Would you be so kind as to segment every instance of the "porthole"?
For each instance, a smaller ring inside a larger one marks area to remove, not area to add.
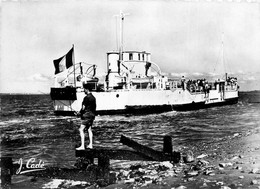
[[[116,96],[118,99],[119,95],[119,94],[117,94]]]

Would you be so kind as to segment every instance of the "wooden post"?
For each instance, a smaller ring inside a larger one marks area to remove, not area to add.
[[[179,163],[181,158],[181,156],[180,152],[175,152],[175,150],[172,154],[171,162],[175,163]]]
[[[99,157],[98,160],[98,166],[100,169],[100,175],[99,173],[100,178],[104,179],[105,183],[108,184],[109,182],[109,176],[110,168],[109,170],[110,165],[110,161],[109,157],[105,156],[101,156],[103,157]]]
[[[147,158],[148,158],[155,161],[164,161],[166,157],[165,156],[162,152],[157,151],[153,149],[140,144],[127,137],[123,135],[121,135],[121,137],[120,142],[132,148],[138,152],[142,154],[147,156]]]
[[[11,176],[13,173],[13,167],[12,158],[10,157],[1,157],[1,166],[0,164],[1,170],[1,186],[3,189],[7,189],[11,188]]]
[[[163,143],[164,141],[163,146],[163,152],[169,154],[171,154],[173,150],[172,145],[172,140],[171,136],[166,136],[168,135],[164,136]]]
[[[173,151],[172,143],[172,139],[171,136],[169,136],[165,135],[163,141],[164,141],[163,146],[163,151],[166,155],[167,154],[171,155],[171,157],[170,161],[174,163],[179,163],[181,156],[180,157],[180,152],[177,152]]]

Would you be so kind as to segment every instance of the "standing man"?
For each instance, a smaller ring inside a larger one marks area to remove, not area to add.
[[[86,129],[88,130],[89,140],[89,145],[86,147],[92,149],[93,147],[93,139],[92,126],[95,118],[96,106],[96,100],[95,98],[90,91],[91,88],[89,84],[84,84],[83,87],[86,95],[83,100],[82,105],[82,107],[79,113],[80,113],[81,119],[81,125],[79,129],[81,140],[81,146],[75,149],[78,150],[84,150],[85,148],[84,144],[85,142],[85,135],[84,130]]]
[[[186,86],[185,85],[185,78],[186,77],[182,76],[181,81],[181,85],[183,90],[185,90]]]

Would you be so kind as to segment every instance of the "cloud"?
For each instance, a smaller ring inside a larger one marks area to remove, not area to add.
[[[205,74],[202,73],[196,72],[191,75],[198,76],[203,76]]]
[[[32,81],[41,82],[45,82],[50,80],[52,79],[48,76],[44,75],[40,73],[37,73],[28,77],[28,80]]]
[[[175,77],[180,77],[184,76],[188,78],[188,77],[193,78],[215,78],[215,79],[220,77],[223,75],[219,74],[210,72],[208,73],[199,72],[189,73],[185,72],[179,73],[172,72],[174,73],[170,73],[170,76]]]
[[[247,75],[243,76],[242,80],[247,81],[256,81],[256,78],[254,76],[250,75]]]
[[[169,74],[173,77],[178,77],[187,76],[189,74],[185,72],[182,73],[171,73]]]
[[[206,75],[213,77],[219,76],[220,74],[214,72],[210,72]]]
[[[260,73],[258,72],[247,72],[239,70],[236,74],[233,75],[236,77],[238,77],[238,79],[240,82],[243,81],[250,82],[260,80]]]
[[[242,70],[238,70],[237,73],[239,74],[243,74],[246,73]]]

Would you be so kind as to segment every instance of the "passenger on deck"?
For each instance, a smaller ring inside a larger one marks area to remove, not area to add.
[[[79,113],[81,117],[81,125],[79,129],[81,140],[81,146],[75,149],[78,150],[84,150],[85,148],[85,135],[84,130],[86,129],[88,130],[89,140],[89,145],[86,147],[92,149],[93,147],[93,139],[92,126],[95,118],[96,106],[96,98],[90,92],[90,86],[87,84],[85,84],[84,87],[84,91],[86,95],[83,100],[82,105],[82,107]]]
[[[205,95],[205,98],[208,98],[209,96],[209,92],[210,88],[207,81],[206,83],[205,81],[205,87],[204,91]]]
[[[181,81],[181,85],[183,90],[185,90],[185,78],[186,77],[182,76]]]
[[[196,80],[194,81],[195,85],[195,90],[198,91],[199,90],[199,86],[197,81]]]

